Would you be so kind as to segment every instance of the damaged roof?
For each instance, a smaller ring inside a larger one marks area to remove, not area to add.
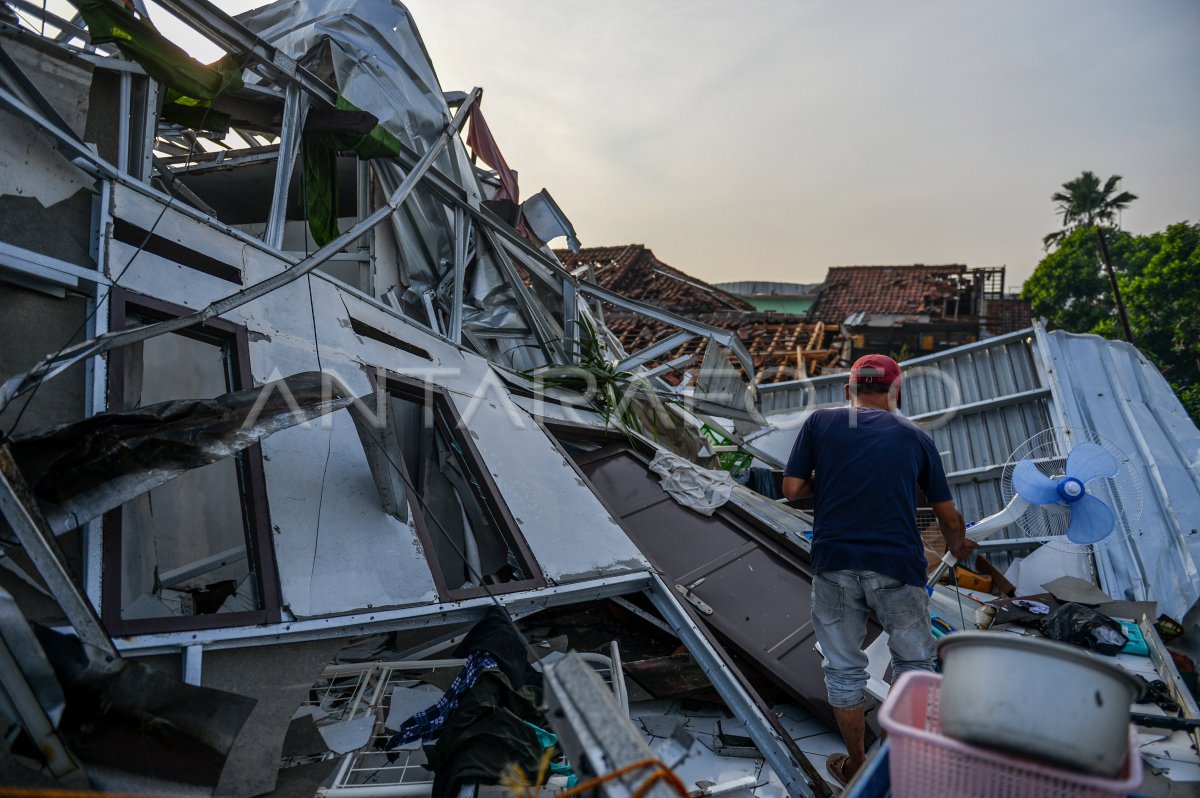
[[[577,253],[556,249],[556,254],[569,271],[589,267],[597,284],[631,298],[678,313],[710,326],[735,332],[754,362],[757,383],[769,383],[795,379],[801,375],[819,373],[837,360],[842,348],[837,325],[811,323],[802,315],[758,310],[747,300],[690,275],[659,260],[650,249],[640,244],[586,248]],[[641,350],[673,333],[674,327],[633,313],[605,306],[604,323],[628,353]],[[659,358],[663,362],[694,354],[693,366],[698,365],[707,343],[704,339],[692,339]],[[684,373],[679,371],[663,375],[668,382],[678,385]]]
[[[814,375],[837,363],[841,350],[841,339],[837,325],[807,322],[802,316],[782,313],[725,311],[721,312],[696,314],[696,320],[713,326],[735,331],[753,359],[758,384],[765,384],[793,380],[804,374]],[[643,320],[630,314],[606,314],[605,325],[619,340],[627,352],[640,349],[671,334],[669,326]],[[664,356],[662,360],[672,360],[687,355],[702,355],[707,342],[703,339],[693,339]],[[683,375],[669,372],[664,379],[676,385]],[[805,371],[801,370],[800,357],[806,358]]]
[[[810,314],[811,319],[840,323],[853,313],[916,315],[940,312],[940,301],[954,296],[960,289],[950,278],[968,274],[968,268],[963,264],[927,265],[912,265],[847,266],[831,267]]]
[[[630,244],[618,246],[584,248],[577,253],[557,249],[555,253],[566,269],[571,271],[590,265],[595,276],[595,282],[604,288],[618,292],[629,298],[655,305],[678,313],[695,317],[699,314],[732,311],[754,312],[754,306],[745,300],[689,275],[660,261],[650,249],[641,244]]]

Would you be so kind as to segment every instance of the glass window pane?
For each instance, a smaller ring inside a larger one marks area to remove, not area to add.
[[[247,533],[238,471],[239,457],[231,457],[185,473],[121,507],[121,617],[128,619],[252,610],[261,606],[246,547]],[[225,353],[220,345],[168,333],[126,350],[124,379],[126,407],[133,408],[170,400],[214,397],[229,391]]]
[[[390,405],[391,419],[408,474],[421,498],[417,509],[422,515],[435,559],[447,586],[451,590],[526,579],[515,555],[490,504],[482,498],[484,493],[460,444],[446,433],[451,428],[439,412],[427,413],[423,403],[401,396],[393,396]]]

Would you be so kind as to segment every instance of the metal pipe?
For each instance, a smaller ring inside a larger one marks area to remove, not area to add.
[[[449,323],[448,338],[457,345],[461,344],[464,288],[468,227],[465,213],[461,207],[455,207],[454,230],[454,249],[453,280],[450,288],[452,292],[451,314]]]
[[[120,659],[112,640],[104,629],[91,604],[79,589],[66,567],[64,560],[13,458],[8,443],[0,446],[0,512],[8,522],[28,556],[88,651],[89,660],[100,671],[117,667]]]
[[[182,679],[184,683],[200,687],[202,678],[202,669],[203,647],[199,645],[193,645],[184,647],[182,654]]]
[[[610,644],[610,678],[617,701],[627,716],[629,712],[629,704],[627,688],[624,680],[623,665],[618,642],[614,639]]]
[[[278,159],[273,188],[271,205],[263,242],[272,248],[281,249],[286,221],[287,199],[303,125],[308,106],[307,96],[297,84],[289,84],[286,89],[284,110],[282,117]]]
[[[132,76],[128,73],[120,73],[119,80],[118,125],[117,144],[117,169],[129,173],[131,127],[130,123],[132,91]]]
[[[336,91],[280,50],[259,37],[238,21],[207,0],[161,0],[161,5],[166,9],[229,53],[249,56],[258,64],[265,68],[270,76],[299,86],[315,98],[330,106],[336,103]]]
[[[159,576],[159,582],[163,588],[173,588],[182,583],[232,563],[239,562],[247,557],[246,545],[242,543],[237,546],[213,554],[171,570],[162,572]]]
[[[199,210],[215,218],[218,213],[206,203],[185,184],[177,178],[173,171],[160,159],[151,152],[152,167],[159,175],[162,183],[178,196]]]
[[[569,363],[578,363],[580,354],[579,343],[580,324],[578,318],[578,296],[574,281],[565,277],[562,280],[564,350]]]
[[[359,272],[359,280],[356,287],[369,293],[374,292],[375,237],[373,233],[361,242],[358,249],[358,255],[360,259]],[[356,209],[358,218],[362,218],[370,213],[372,196],[371,185],[372,173],[367,161],[358,158],[356,165]]]
[[[429,328],[440,336],[444,334],[436,310],[434,303],[434,292],[430,289],[424,289],[420,294],[423,306],[425,310]]]
[[[667,354],[695,337],[695,334],[687,331],[680,331],[655,344],[643,349],[618,363],[616,367],[617,371],[628,371],[636,368]]]
[[[149,181],[153,171],[154,149],[157,135],[158,103],[160,83],[147,77],[141,80],[144,87],[137,153],[137,169],[135,173],[132,163],[129,172],[140,180]]]

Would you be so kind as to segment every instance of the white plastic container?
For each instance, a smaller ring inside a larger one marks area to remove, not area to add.
[[[976,745],[1003,750],[1107,778],[1115,777],[1125,764],[1129,739],[1129,711],[1139,689],[1134,678],[1117,666],[1074,646],[1014,634],[973,632],[953,634],[939,641],[938,650],[944,661],[941,691],[940,725],[944,734]]]

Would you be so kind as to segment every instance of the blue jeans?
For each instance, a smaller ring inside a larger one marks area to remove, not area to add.
[[[888,644],[892,655],[893,679],[910,670],[935,671],[935,641],[930,628],[927,593],[923,587],[907,585],[894,578],[868,570],[841,570],[814,575],[812,594],[812,623],[824,657],[823,667],[830,704],[835,708],[852,709],[863,705],[868,659],[863,649],[867,628],[868,611],[873,609],[889,636]]]

